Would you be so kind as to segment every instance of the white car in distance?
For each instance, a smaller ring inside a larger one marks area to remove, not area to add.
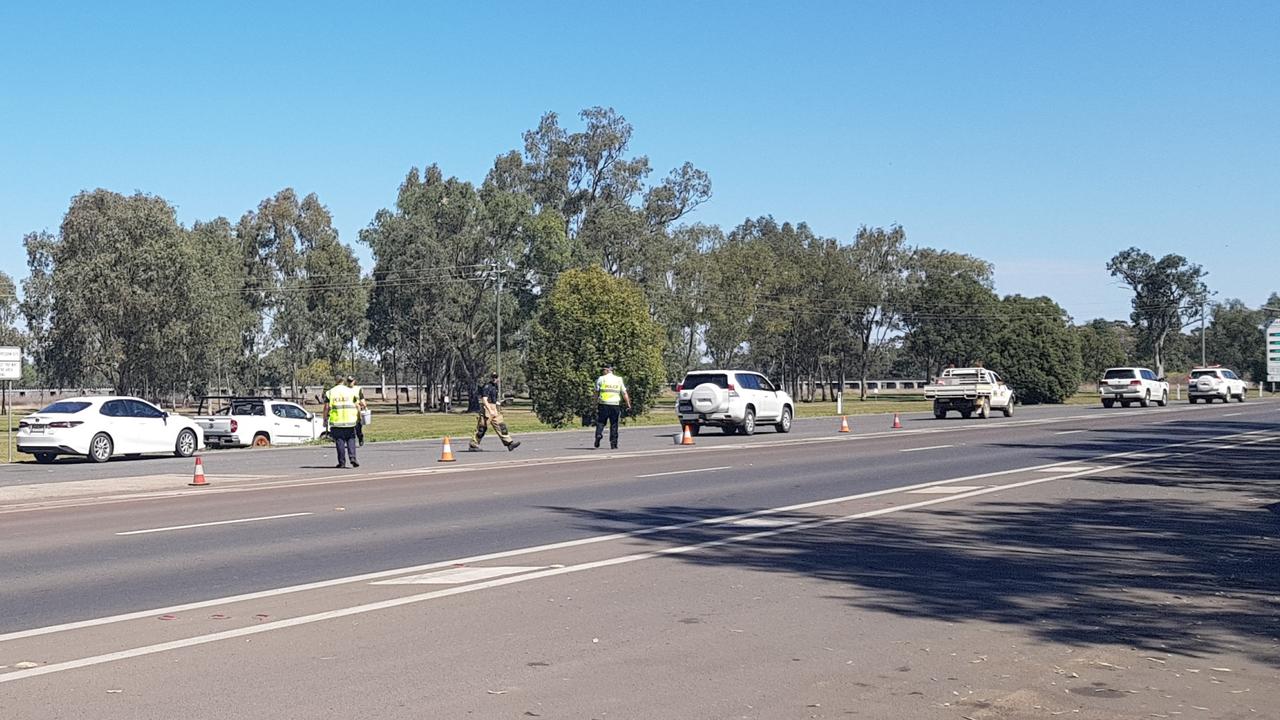
[[[113,457],[160,453],[172,454],[179,457],[189,457],[203,447],[203,433],[195,421],[180,415],[166,412],[143,399],[122,396],[71,397],[56,402],[20,420],[17,438],[18,451],[33,455],[38,463],[51,463],[60,455],[79,455],[97,463],[105,462]]]
[[[1099,392],[1102,406],[1109,408],[1118,402],[1125,408],[1136,402],[1146,408],[1153,402],[1163,407],[1168,403],[1169,385],[1164,377],[1158,377],[1152,370],[1142,367],[1121,367],[1106,369],[1099,383]]]
[[[1207,403],[1212,403],[1216,398],[1228,403],[1233,398],[1240,402],[1244,402],[1247,394],[1247,384],[1231,370],[1219,366],[1194,368],[1191,370],[1188,379],[1188,401],[1193,404],[1202,399]]]
[[[689,427],[691,434],[698,434],[704,425],[719,426],[725,434],[739,433],[745,435],[753,435],[759,423],[770,423],[780,433],[790,432],[794,415],[794,405],[790,395],[759,373],[742,370],[700,370],[689,372],[678,386],[677,411],[681,424]]]

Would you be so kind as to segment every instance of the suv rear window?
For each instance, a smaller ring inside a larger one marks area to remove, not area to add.
[[[74,414],[88,407],[91,403],[80,401],[58,401],[42,409],[40,413],[57,414]]]
[[[1129,368],[1124,368],[1122,369],[1110,369],[1105,372],[1104,379],[1131,379],[1136,377],[1136,374],[1134,370]]]
[[[721,373],[691,373],[686,375],[682,384],[682,388],[690,390],[704,383],[711,383],[721,388],[727,389],[729,385],[729,380],[727,374]]]
[[[1208,377],[1218,377],[1218,370],[1196,370],[1191,372],[1191,378]]]

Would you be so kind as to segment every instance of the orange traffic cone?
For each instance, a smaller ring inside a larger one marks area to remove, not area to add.
[[[683,436],[680,444],[683,446],[690,446],[695,445],[689,424],[685,424],[683,428]]]
[[[895,412],[893,421],[891,429],[902,429],[903,426],[900,424],[899,414]]]
[[[442,454],[438,461],[439,462],[454,462],[455,460],[451,447],[450,438],[446,435],[443,439]]]
[[[842,416],[840,428],[838,433],[850,433],[851,431],[848,425],[847,416]]]
[[[194,469],[193,480],[189,485],[193,487],[206,487],[210,484],[206,481],[201,456],[196,456]]]

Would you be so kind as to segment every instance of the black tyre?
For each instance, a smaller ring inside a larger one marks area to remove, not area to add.
[[[738,431],[743,435],[750,436],[754,434],[756,421],[755,420],[755,412],[753,408],[747,408],[744,414],[743,422]]]
[[[1237,402],[1241,403],[1245,402],[1247,392],[1243,392],[1236,397]]]
[[[1168,402],[1168,395],[1166,390],[1162,395],[1161,399],[1156,403],[1161,407],[1167,406]]]
[[[48,464],[54,462],[57,456],[56,453],[38,452],[40,453],[33,453],[37,463],[44,464]]]
[[[977,414],[980,419],[988,419],[990,416],[990,402],[988,398],[983,398],[980,403],[977,409]]]
[[[1104,399],[1101,401],[1104,408],[1112,408],[1115,403],[1114,399]]]
[[[178,457],[190,457],[194,455],[197,449],[198,442],[195,434],[190,428],[182,430],[179,434],[176,441],[174,454]]]
[[[1151,401],[1150,392],[1149,390],[1144,393],[1144,395],[1139,401],[1140,406],[1144,408],[1149,407]]]
[[[1132,405],[1130,401],[1121,401],[1121,406],[1124,408],[1128,408]]]
[[[732,425],[726,425],[721,427],[722,434],[729,435],[733,435],[739,433],[739,427]]]
[[[1013,416],[1014,412],[1014,407],[1015,403],[1012,397],[1002,410],[1005,417],[1009,417]]]
[[[790,407],[784,407],[779,422],[775,424],[775,428],[778,433],[790,433],[792,422],[792,411]]]
[[[1195,397],[1188,397],[1188,400],[1189,404],[1196,404],[1199,400]]]
[[[89,451],[86,456],[91,462],[102,463],[109,460],[113,452],[113,441],[106,433],[97,433],[91,440]]]
[[[947,411],[943,410],[934,410],[934,418],[941,420],[946,418]]]
[[[688,425],[691,436],[698,436],[702,427],[701,423],[691,423]]]
[[[269,447],[271,443],[268,433],[260,432],[255,435],[252,441],[252,447]]]
[[[963,419],[970,419],[972,416],[972,411],[968,410],[959,411]]]

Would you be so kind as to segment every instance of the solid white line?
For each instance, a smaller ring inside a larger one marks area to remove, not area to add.
[[[675,555],[761,539],[951,502],[1002,491],[1032,486],[1054,481],[1091,475],[1107,470],[1117,470],[1148,463],[1146,458],[1107,467],[1098,467],[1087,470],[978,489],[973,491],[831,518],[826,518],[714,540],[562,567],[554,567],[539,571],[355,606],[147,646],[57,663],[35,668],[0,674],[0,683],[154,654],[345,617],[362,614],[549,577]],[[1244,444],[1270,442],[1277,437],[1263,437]],[[1239,437],[1256,433],[1244,433],[1216,438]],[[1213,451],[1209,449],[1188,453],[1194,455]],[[1178,447],[1190,443],[1177,443],[1165,447]]]
[[[1226,413],[1220,416],[1223,417],[1232,417],[1239,416],[1245,414],[1242,412],[1235,412],[1231,413]]]
[[[916,452],[948,448],[955,447],[952,445],[949,444],[945,445],[930,446],[904,449],[898,451],[903,453]]]
[[[1058,431],[1054,434],[1059,435],[1065,435],[1079,433],[1088,432],[1087,430],[1081,429],[1077,429],[1075,430]]]
[[[312,515],[311,511],[295,513],[229,520],[147,529],[114,533],[118,536],[127,536],[171,531],[214,526],[237,524]]]
[[[167,614],[172,614],[307,591],[427,571],[440,568],[471,564],[649,535],[700,526],[732,523],[741,520],[795,512],[823,506],[876,497],[957,482],[969,482],[1078,464],[1082,460],[1072,460],[989,472],[889,488],[763,510],[704,519],[626,532],[614,533],[485,554],[314,582],[200,601],[0,634],[0,642],[9,641]],[[1265,431],[1257,430],[1176,443],[1161,447],[1176,448],[1203,442],[1260,435]],[[1095,461],[1116,458],[1157,458],[1165,455],[1128,451],[1098,456],[1089,460]],[[1268,437],[1257,442],[1265,442],[1275,438]]]
[[[644,474],[634,476],[637,478],[646,478],[693,473],[717,471],[720,470],[731,469],[731,466],[718,466],[714,467],[693,469]]]

